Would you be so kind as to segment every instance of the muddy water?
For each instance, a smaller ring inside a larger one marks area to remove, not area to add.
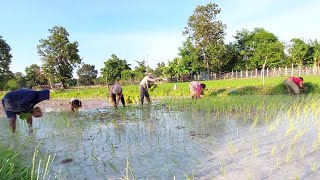
[[[273,116],[268,123],[263,121],[264,115],[258,115],[263,120],[254,127],[252,121],[257,115],[225,114],[218,114],[202,112],[182,112],[172,111],[162,106],[146,106],[142,108],[128,108],[124,111],[121,106],[117,112],[102,101],[83,101],[84,106],[78,115],[72,116],[66,110],[68,106],[67,101],[48,101],[40,105],[47,111],[44,117],[34,121],[35,132],[28,136],[26,125],[24,121],[18,120],[18,127],[16,135],[9,133],[5,117],[1,118],[0,128],[2,132],[1,143],[10,146],[19,147],[22,153],[28,161],[31,161],[34,150],[40,143],[40,152],[55,155],[55,158],[51,166],[49,179],[116,179],[120,178],[139,179],[184,179],[188,177],[196,179],[288,179],[292,178],[315,179],[319,176],[318,169],[320,162],[318,135],[319,126],[318,122],[319,116],[312,113],[297,116],[279,112],[279,114]]]

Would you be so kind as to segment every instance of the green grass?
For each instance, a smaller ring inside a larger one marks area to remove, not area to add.
[[[31,179],[32,175],[32,168],[27,165],[20,154],[18,152],[11,148],[5,147],[0,145],[0,175],[1,179],[11,180],[20,179]],[[36,177],[36,175],[32,176]],[[37,179],[36,178],[32,178],[35,179]]]
[[[224,80],[219,80],[201,81],[206,84],[205,96],[214,96],[245,95],[277,95],[286,94],[287,92],[283,82],[286,77],[275,77],[271,78],[266,78],[264,86],[261,78],[236,79]],[[72,88],[60,91],[56,90],[51,92],[51,98],[66,99],[77,97],[82,99],[99,98],[108,98],[109,93],[107,87],[94,86],[92,87]],[[175,97],[182,97],[180,96],[188,97],[190,92],[189,91],[189,82],[180,82],[176,83],[159,83],[157,88],[149,92],[152,98]],[[304,79],[305,85],[309,87],[307,91],[302,93],[313,94],[320,94],[320,80],[319,76],[305,76]],[[135,101],[137,101],[139,97],[139,84],[135,85],[123,85],[123,93],[127,100],[129,97]],[[177,84],[177,91],[173,90],[174,84]],[[0,92],[0,98],[7,92]]]

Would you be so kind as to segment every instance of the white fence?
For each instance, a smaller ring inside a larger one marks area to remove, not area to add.
[[[313,67],[293,67],[287,68],[289,67],[282,68],[280,67],[271,69],[267,68],[263,70],[257,70],[259,69],[251,70],[247,70],[235,71],[223,73],[211,73],[209,79],[231,79],[244,78],[248,78],[267,77],[271,77],[292,76],[303,76],[316,75],[320,75],[320,69],[317,65]],[[203,79],[199,76],[195,77],[193,78],[198,80]]]

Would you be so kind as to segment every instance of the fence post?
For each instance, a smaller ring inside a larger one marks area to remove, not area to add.
[[[302,67],[298,66],[299,74],[300,77],[301,75],[301,68]]]
[[[232,80],[233,78],[233,71],[232,69],[231,78]]]
[[[236,80],[238,77],[238,72],[236,70]]]
[[[287,76],[287,67],[285,67],[285,76]]]
[[[293,64],[292,62],[291,74],[292,77],[293,75]]]
[[[251,70],[251,79],[253,76],[253,70]]]
[[[274,77],[276,73],[276,69],[274,67],[272,70],[272,77]]]
[[[308,76],[308,67],[306,67],[306,76]]]
[[[267,66],[267,73],[266,77],[268,77],[269,72],[269,68]]]
[[[248,78],[248,70],[246,70],[246,78]]]
[[[256,73],[255,77],[257,77],[257,73],[258,73],[256,68]]]

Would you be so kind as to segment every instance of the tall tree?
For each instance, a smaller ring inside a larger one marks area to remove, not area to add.
[[[308,46],[302,39],[298,38],[294,38],[290,41],[292,44],[292,45],[289,50],[290,54],[294,61],[293,63],[296,65],[302,66],[306,57],[308,50],[309,47]]]
[[[320,42],[319,44],[318,40],[314,40],[313,42],[312,40],[310,47],[311,45],[312,49],[313,53],[312,52],[313,64],[315,66],[320,66]]]
[[[238,50],[239,51],[246,69],[252,69],[257,68],[261,69],[264,63],[268,67],[273,67],[277,66],[277,63],[281,61],[285,57],[284,50],[284,46],[278,39],[274,34],[267,31],[262,28],[255,28],[251,33],[247,30],[238,31],[235,36]]]
[[[130,65],[131,64],[128,64],[126,60],[119,59],[116,55],[112,54],[110,58],[106,61],[104,62],[104,66],[101,70],[101,72],[104,78],[108,79],[108,83],[113,83],[119,80],[121,80],[121,72],[126,69],[131,70]]]
[[[18,72],[14,74],[15,76],[16,81],[18,85],[18,88],[21,88],[26,87],[27,84],[25,83],[27,82],[26,79],[26,78],[23,73],[19,72]]]
[[[84,64],[77,70],[77,74],[79,78],[79,83],[82,85],[90,85],[94,84],[94,81],[93,81],[97,76],[98,72],[99,71],[95,70],[95,66],[94,65]]]
[[[26,67],[25,69],[26,75],[26,85],[31,88],[35,86],[43,85],[47,84],[47,80],[44,75],[42,71],[41,70],[40,66],[39,66],[36,64],[31,64],[31,65]]]
[[[163,62],[159,63],[157,63],[157,66],[154,71],[154,75],[157,77],[159,77],[163,76],[163,72],[165,67],[165,63]]]
[[[192,75],[196,74],[200,74],[201,71],[205,69],[205,67],[202,59],[200,55],[199,56],[199,52],[194,46],[190,40],[190,38],[186,38],[188,39],[184,42],[183,41],[183,46],[179,48],[179,54],[181,57],[182,62],[184,66],[186,66]]]
[[[190,39],[195,46],[199,50],[201,57],[202,55],[207,70],[207,74],[210,75],[210,66],[214,66],[211,69],[215,70],[221,68],[221,64],[223,64],[223,60],[222,58],[223,52],[224,40],[226,25],[221,22],[221,21],[216,19],[217,14],[219,14],[221,10],[215,3],[210,3],[205,6],[197,6],[192,16],[189,17],[188,21],[188,25],[183,32],[184,35],[188,35]]]
[[[54,77],[56,81],[61,82],[64,88],[65,87],[65,83],[67,79],[73,78],[73,69],[78,66],[81,62],[80,56],[78,54],[78,43],[76,42],[71,43],[68,38],[69,34],[64,27],[55,26],[48,31],[52,34],[46,39],[40,39],[40,45],[38,45],[38,53],[42,59],[43,63],[43,69],[45,73],[49,77]]]
[[[136,66],[135,65],[134,72],[134,77],[138,80],[142,79],[147,71],[146,61],[144,60],[140,61],[135,61],[139,64]]]
[[[11,61],[12,56],[10,52],[11,51],[11,47],[8,45],[4,39],[3,40],[1,35],[0,37],[0,89],[2,89],[7,82],[7,81],[13,77],[13,73],[10,71],[10,67]]]

